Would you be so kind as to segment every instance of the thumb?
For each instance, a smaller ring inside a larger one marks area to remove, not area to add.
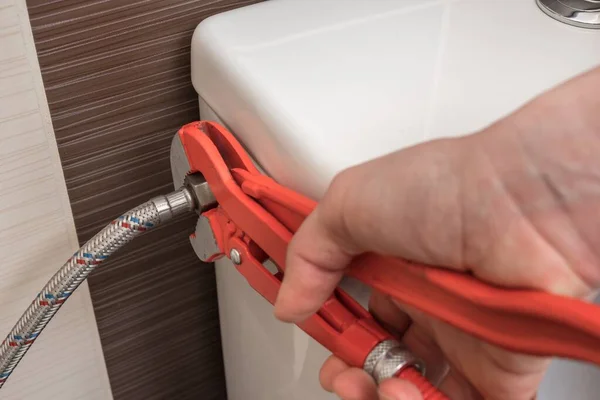
[[[343,277],[344,269],[359,251],[349,246],[350,241],[334,233],[322,219],[321,206],[317,206],[313,213],[308,216],[292,240],[288,248],[284,278],[275,305],[275,315],[278,319],[289,322],[300,322],[316,312],[332,293]]]

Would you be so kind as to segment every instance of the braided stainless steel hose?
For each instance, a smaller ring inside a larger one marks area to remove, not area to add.
[[[0,346],[0,389],[41,332],[67,299],[97,266],[122,247],[148,230],[182,213],[192,211],[194,207],[194,201],[191,192],[186,188],[182,188],[167,195],[154,198],[122,215],[104,228],[80,248],[57,272],[42,289],[14,326]]]

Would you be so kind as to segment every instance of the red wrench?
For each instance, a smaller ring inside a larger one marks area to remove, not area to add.
[[[541,356],[558,356],[600,364],[600,307],[583,301],[537,291],[508,289],[487,284],[468,274],[409,262],[401,259],[365,254],[353,260],[347,274],[373,288],[485,341],[512,351]],[[252,287],[271,303],[275,301],[284,271],[287,246],[304,219],[315,207],[315,202],[278,184],[258,171],[241,145],[225,128],[214,122],[202,121],[184,125],[173,140],[172,155],[178,169],[188,174],[185,181],[195,194],[200,219],[212,229],[211,245],[197,251],[205,262],[228,256]],[[423,372],[424,366],[378,324],[369,313],[341,289],[337,289],[316,314],[298,326],[334,354],[350,365],[364,368],[378,381],[401,374],[420,384],[424,393],[433,390],[425,381],[420,381],[414,370]],[[274,275],[262,265],[269,258],[280,270]],[[445,398],[439,393],[430,398]]]

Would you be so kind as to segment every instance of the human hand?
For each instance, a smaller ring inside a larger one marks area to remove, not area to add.
[[[317,311],[339,282],[352,258],[364,252],[373,252],[461,271],[470,271],[481,280],[511,287],[524,287],[588,299],[600,285],[600,225],[596,219],[600,210],[600,68],[596,68],[544,94],[482,131],[459,138],[436,140],[399,151],[346,170],[337,176],[313,213],[306,219],[289,246],[286,272],[275,307],[276,317],[297,323]],[[479,340],[417,310],[375,293],[371,300],[371,311],[387,327],[398,333],[406,345],[425,361],[440,389],[452,399],[532,400],[548,365],[548,359],[509,352]],[[321,386],[347,400],[393,399],[420,400],[420,393],[409,383],[395,378],[384,382],[378,387],[364,371],[346,366],[341,360],[331,357],[321,370]]]

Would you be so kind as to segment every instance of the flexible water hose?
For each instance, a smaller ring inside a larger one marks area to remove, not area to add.
[[[194,202],[188,189],[182,188],[168,195],[156,197],[124,214],[104,228],[80,248],[59,270],[46,284],[23,314],[0,346],[0,389],[42,331],[67,299],[97,266],[122,247],[143,233],[172,218],[179,214],[193,210]]]
[[[64,303],[95,268],[128,243],[145,232],[178,215],[194,210],[194,200],[187,188],[182,188],[170,194],[154,198],[124,214],[110,223],[81,247],[59,270],[46,284],[23,314],[0,346],[0,389],[42,331]],[[448,398],[433,386],[416,370],[410,368],[403,371],[399,377],[409,380],[419,388],[425,400],[443,400]]]

